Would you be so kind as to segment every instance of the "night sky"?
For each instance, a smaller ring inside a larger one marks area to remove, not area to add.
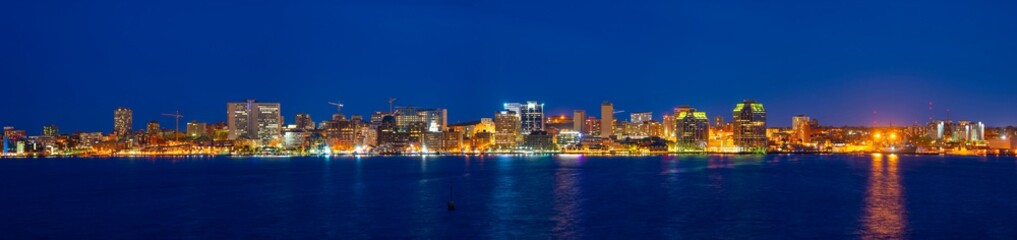
[[[585,108],[593,116],[599,116],[599,103],[609,99],[620,111],[653,111],[656,117],[678,105],[689,105],[729,120],[734,104],[749,97],[766,104],[771,126],[789,126],[791,115],[808,114],[826,125],[909,124],[944,117],[946,109],[951,109],[951,118],[982,121],[991,126],[1017,125],[1017,1],[773,1],[558,1],[536,0],[489,1],[479,0],[441,1],[179,1],[145,0],[86,1],[4,0],[0,5],[0,73],[3,97],[0,124],[39,133],[43,124],[58,124],[62,131],[111,131],[113,111],[118,105],[134,108],[136,129],[153,119],[171,128],[172,118],[158,116],[179,109],[187,121],[222,122],[226,117],[226,102],[250,99],[280,103],[288,123],[297,112],[309,112],[315,121],[326,120],[335,109],[325,103],[341,98],[347,115],[386,110],[388,97],[398,98],[396,105],[449,108],[450,123],[492,117],[504,102],[543,101],[550,116]]]

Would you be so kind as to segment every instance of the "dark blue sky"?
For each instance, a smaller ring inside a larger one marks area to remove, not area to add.
[[[326,119],[334,109],[325,103],[342,97],[348,115],[386,109],[389,96],[398,98],[397,105],[448,108],[452,123],[492,116],[503,102],[536,99],[546,103],[548,113],[555,114],[582,107],[596,117],[601,100],[614,101],[617,109],[661,113],[683,103],[729,119],[734,104],[745,98],[756,98],[768,107],[771,125],[787,127],[793,114],[808,114],[827,124],[914,123],[929,118],[928,101],[934,102],[936,118],[949,108],[954,119],[981,120],[990,125],[1017,125],[1017,107],[1017,1],[948,1],[590,1],[319,1],[44,1],[5,0],[0,6],[0,71],[4,102],[0,110],[0,123],[39,133],[43,124],[58,124],[62,130],[110,131],[113,109],[122,105],[134,108],[136,128],[155,118],[171,127],[172,119],[158,115],[178,109],[189,119],[211,122],[225,120],[225,103],[250,98],[281,103],[288,122],[296,112],[309,112],[316,121]]]

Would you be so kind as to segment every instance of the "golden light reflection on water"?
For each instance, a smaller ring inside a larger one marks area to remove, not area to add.
[[[563,239],[578,239],[582,230],[580,211],[580,177],[581,172],[579,168],[575,168],[583,165],[586,159],[567,159],[559,161],[559,166],[555,173],[554,196],[554,215],[552,218],[554,225],[552,231],[554,238]]]
[[[884,156],[879,154],[872,155],[870,174],[865,201],[865,213],[862,221],[863,225],[862,239],[893,239],[904,238],[907,222],[902,188],[897,167],[899,158],[893,154],[888,155],[884,162]]]

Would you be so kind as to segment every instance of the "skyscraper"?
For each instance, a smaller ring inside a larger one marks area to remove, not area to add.
[[[282,120],[281,113],[281,107],[279,103],[271,103],[257,102],[252,99],[250,99],[245,102],[232,102],[227,104],[229,133],[229,139],[232,140],[240,138],[252,139],[256,139],[264,141],[279,139],[281,135]]]
[[[573,122],[573,128],[572,130],[578,133],[584,133],[585,124],[586,118],[586,114],[585,110],[574,110],[572,118]]]
[[[295,117],[295,124],[297,129],[304,130],[311,130],[315,129],[315,124],[309,114],[305,113],[298,113]]]
[[[743,151],[765,151],[767,146],[766,127],[766,112],[763,105],[753,100],[747,100],[737,104],[733,111],[733,137],[735,145],[739,147]]]
[[[448,126],[447,121],[447,109],[439,108],[434,109],[421,109],[417,112],[420,117],[421,121],[425,122],[426,131],[431,132],[437,132],[446,131]]]
[[[520,120],[516,113],[504,109],[503,111],[497,112],[494,120],[495,126],[495,144],[500,147],[514,147],[518,140]]]
[[[613,116],[614,112],[613,104],[607,101],[604,101],[601,106],[601,113],[600,136],[608,139],[613,133],[614,120]]]
[[[124,107],[120,107],[115,110],[114,115],[114,128],[113,133],[117,135],[125,135],[131,132],[132,128],[133,120],[133,113],[132,109]]]
[[[652,120],[652,112],[636,112],[630,114],[630,122],[636,124],[638,124],[646,122]]]
[[[544,104],[533,101],[528,101],[526,105],[522,107],[520,115],[521,119],[521,129],[523,134],[528,134],[535,131],[544,131],[544,121],[543,106]]]
[[[709,137],[709,120],[705,112],[696,111],[695,109],[689,109],[688,111],[684,111],[679,113],[675,120],[677,125],[675,128],[676,130],[676,137],[678,149],[680,151],[704,151],[707,145]]]
[[[43,135],[46,136],[54,136],[59,135],[59,128],[55,125],[47,125],[43,127]]]

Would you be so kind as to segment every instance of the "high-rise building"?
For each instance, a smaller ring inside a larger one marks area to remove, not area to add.
[[[714,119],[713,126],[717,128],[722,128],[724,124],[724,120],[723,116],[718,115],[714,117]]]
[[[674,140],[675,136],[676,120],[676,116],[668,114],[664,114],[663,117],[663,123],[662,121],[663,129],[663,138],[667,139],[668,140]]]
[[[676,123],[676,138],[677,146],[679,151],[703,151],[707,147],[709,136],[709,120],[705,112],[701,112],[690,108],[689,110],[680,112],[675,119]]]
[[[46,136],[54,136],[59,135],[59,128],[55,125],[47,125],[43,127],[43,135]]]
[[[186,126],[187,135],[193,138],[205,136],[207,133],[207,124],[203,122],[199,122],[195,120],[192,121],[187,123]]]
[[[518,141],[518,138],[520,130],[520,120],[517,114],[511,111],[503,110],[504,111],[497,112],[494,120],[495,128],[495,144],[500,147],[514,147]]]
[[[311,130],[315,129],[315,123],[312,119],[309,114],[305,113],[298,113],[295,117],[295,124],[297,129],[304,130]]]
[[[521,126],[522,134],[528,134],[535,131],[544,131],[544,121],[543,106],[544,104],[533,101],[528,101],[527,104],[522,107],[520,115],[521,119]]]
[[[230,134],[228,139],[232,140],[240,138],[252,139],[256,139],[264,141],[276,140],[281,138],[282,123],[281,108],[279,103],[256,102],[254,99],[250,99],[245,102],[232,102],[227,104],[228,118],[228,123]]]
[[[582,133],[586,132],[585,129],[586,114],[585,110],[574,110],[572,118],[573,122],[573,128],[572,130],[577,133]]]
[[[146,126],[146,132],[151,135],[159,135],[161,134],[161,130],[159,122],[155,120],[151,120],[153,121],[148,122]]]
[[[133,113],[132,109],[124,107],[120,107],[115,110],[114,115],[114,128],[113,133],[117,135],[125,135],[131,132],[133,123]]]
[[[600,136],[604,138],[608,138],[613,135],[614,117],[613,118],[614,111],[613,104],[605,100],[601,105],[601,115],[600,132]]]
[[[810,137],[811,133],[811,121],[809,117],[804,115],[797,115],[792,118],[792,142],[803,144],[809,143],[811,141]]]
[[[509,111],[514,112],[516,115],[521,117],[521,112],[524,105],[520,103],[504,103],[503,105],[503,109]]]
[[[639,124],[652,120],[652,112],[636,112],[630,114],[630,122],[635,124]]]
[[[420,117],[421,121],[425,123],[426,131],[431,132],[439,132],[446,131],[448,126],[447,119],[447,109],[439,108],[434,109],[421,109],[416,112]]]
[[[747,100],[737,104],[733,111],[733,138],[735,145],[739,147],[743,151],[765,151],[767,146],[766,127],[766,111],[762,104],[752,100]]]

